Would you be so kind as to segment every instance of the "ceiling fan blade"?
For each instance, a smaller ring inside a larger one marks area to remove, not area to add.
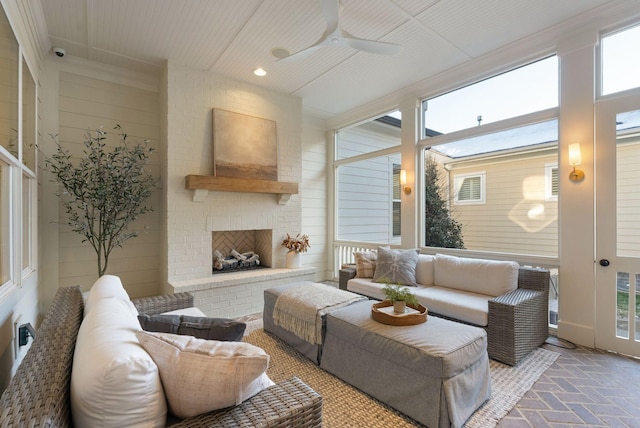
[[[310,56],[323,46],[319,44],[317,44],[297,52],[276,60],[276,62],[285,63],[290,63],[298,61],[306,58]]]
[[[321,0],[321,4],[322,10],[325,20],[327,24],[327,28],[324,34],[331,34],[338,28],[339,24],[339,0]]]
[[[338,20],[339,4],[339,0],[321,0],[321,4],[323,12],[327,25],[325,31],[318,41],[309,47],[285,57],[278,59],[277,62],[288,63],[304,59],[308,57],[318,50],[322,46],[330,44],[330,36],[339,33]]]
[[[350,47],[373,54],[393,55],[400,52],[402,48],[400,45],[392,43],[356,38],[343,31],[345,41]]]

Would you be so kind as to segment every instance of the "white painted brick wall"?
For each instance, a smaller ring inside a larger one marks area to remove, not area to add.
[[[273,223],[273,267],[283,267],[285,250],[280,244],[285,234],[301,232],[301,195],[293,195],[286,205],[279,205],[277,195],[227,192],[210,192],[203,202],[193,202],[193,192],[184,189],[186,174],[211,175],[213,170],[212,108],[221,108],[240,113],[273,120],[277,123],[279,180],[301,183],[301,163],[302,103],[300,98],[268,90],[208,73],[169,64],[167,74],[167,264],[168,283],[211,276],[211,231],[213,225],[239,229]],[[202,296],[202,304],[224,307],[234,306],[243,295],[234,293],[225,299],[224,295]]]

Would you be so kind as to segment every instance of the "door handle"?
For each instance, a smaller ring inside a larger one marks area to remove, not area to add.
[[[605,259],[601,259],[600,258],[599,263],[602,267],[606,267],[610,265],[610,264],[609,260]]]

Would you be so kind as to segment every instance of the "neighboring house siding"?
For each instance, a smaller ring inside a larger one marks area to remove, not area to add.
[[[341,240],[364,241],[385,243],[390,241],[392,221],[392,203],[391,199],[393,163],[400,164],[400,154],[389,156],[384,156],[344,165],[338,168],[337,183],[337,237]],[[338,158],[346,158],[399,145],[399,138],[359,127],[340,131],[338,145]]]
[[[640,229],[638,225],[640,222],[640,171],[638,167],[640,164],[640,142],[637,138],[635,141],[621,144],[619,143],[617,147],[617,218],[618,222],[617,229],[617,249],[618,255],[632,257],[640,257]]]
[[[115,125],[120,124],[128,136],[127,141],[134,143],[149,139],[152,147],[156,149],[151,158],[151,171],[159,177],[161,172],[161,151],[159,145],[159,98],[158,93],[65,72],[61,72],[59,86],[59,143],[77,157],[83,150],[82,140],[86,131],[102,127],[105,131],[112,132]],[[155,210],[138,219],[130,228],[139,232],[139,236],[126,241],[122,248],[116,248],[111,254],[107,273],[119,276],[131,297],[158,294],[161,281],[158,261],[161,256],[161,191],[156,191],[147,202]],[[59,286],[79,284],[88,289],[97,278],[97,261],[95,252],[88,243],[82,243],[82,236],[70,230],[63,219],[64,213],[60,207],[59,245]],[[117,138],[110,141],[118,142]]]
[[[452,216],[462,224],[465,248],[472,250],[503,252],[558,257],[558,218],[557,201],[545,201],[545,165],[557,161],[556,153],[543,156],[522,157],[509,161],[494,161],[486,160],[475,165],[455,166],[451,172],[449,182],[453,183],[456,174],[474,174],[482,171],[486,173],[485,189],[486,201],[481,204],[452,204]],[[453,200],[453,187],[451,195]]]

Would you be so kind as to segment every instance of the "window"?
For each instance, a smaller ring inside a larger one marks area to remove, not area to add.
[[[392,112],[366,122],[339,130],[336,134],[335,155],[334,167],[336,168],[336,217],[334,221],[337,239],[343,241],[385,244],[398,243],[400,239],[400,219],[401,211],[399,174],[401,162],[400,149],[400,129],[401,119],[398,112]]]
[[[423,210],[424,228],[424,246],[465,249],[472,251],[552,257],[558,257],[558,179],[557,175],[558,153],[558,58],[553,56],[541,60],[424,101],[424,139],[418,143],[424,150],[424,174],[427,183],[437,180],[439,191],[429,192],[429,185],[425,186],[426,196]],[[548,164],[556,167],[547,170]],[[436,167],[430,167],[429,159]]]
[[[394,181],[393,164],[400,164],[400,154],[373,157],[355,162],[349,162],[339,166],[337,170],[337,203],[337,239],[364,242],[391,243],[393,235]]]
[[[401,189],[400,178],[401,164],[393,164],[392,170],[393,170],[392,184],[393,188],[392,195],[392,237],[401,237]]]
[[[428,138],[482,125],[551,108],[558,107],[558,61],[556,55],[541,60],[430,99],[423,101],[422,106],[424,123],[423,138]]]
[[[18,74],[19,46],[10,26],[9,22],[3,9],[0,7],[0,69],[2,73],[2,78],[0,81],[0,143],[5,148],[17,159],[18,155],[18,108],[19,78]]]
[[[485,203],[485,172],[466,175],[458,175],[454,176],[455,200],[457,204],[478,203]]]
[[[23,129],[22,136],[22,163],[33,172],[35,173],[36,169],[36,89],[35,82],[24,59],[22,60],[22,107],[23,111],[22,120]]]
[[[558,168],[557,164],[545,164],[545,200],[549,201],[558,200]]]
[[[34,232],[36,223],[36,217],[34,211],[34,196],[36,185],[36,180],[24,172],[22,179],[22,257],[21,266],[23,275],[29,274],[35,267],[32,255],[32,251],[35,246]]]
[[[37,87],[24,58],[20,53],[20,47],[2,7],[0,7],[0,68],[3,78],[0,84],[0,282],[0,302],[18,287],[35,282],[37,275],[30,275],[36,268],[35,251],[37,247],[36,226],[37,222],[36,203],[37,181],[36,174],[36,123]]]
[[[342,129],[337,133],[336,144],[336,154],[335,159],[338,160],[391,148],[396,147],[400,145],[400,131],[401,121],[399,112],[395,111],[385,115],[356,126]]]
[[[0,285],[4,285],[12,279],[11,264],[12,257],[11,256],[12,229],[11,224],[11,182],[10,178],[11,172],[11,168],[9,164],[0,159]]]
[[[602,71],[602,95],[614,93],[640,86],[640,57],[634,53],[640,44],[640,26],[636,26],[631,28],[602,37],[601,45]]]

